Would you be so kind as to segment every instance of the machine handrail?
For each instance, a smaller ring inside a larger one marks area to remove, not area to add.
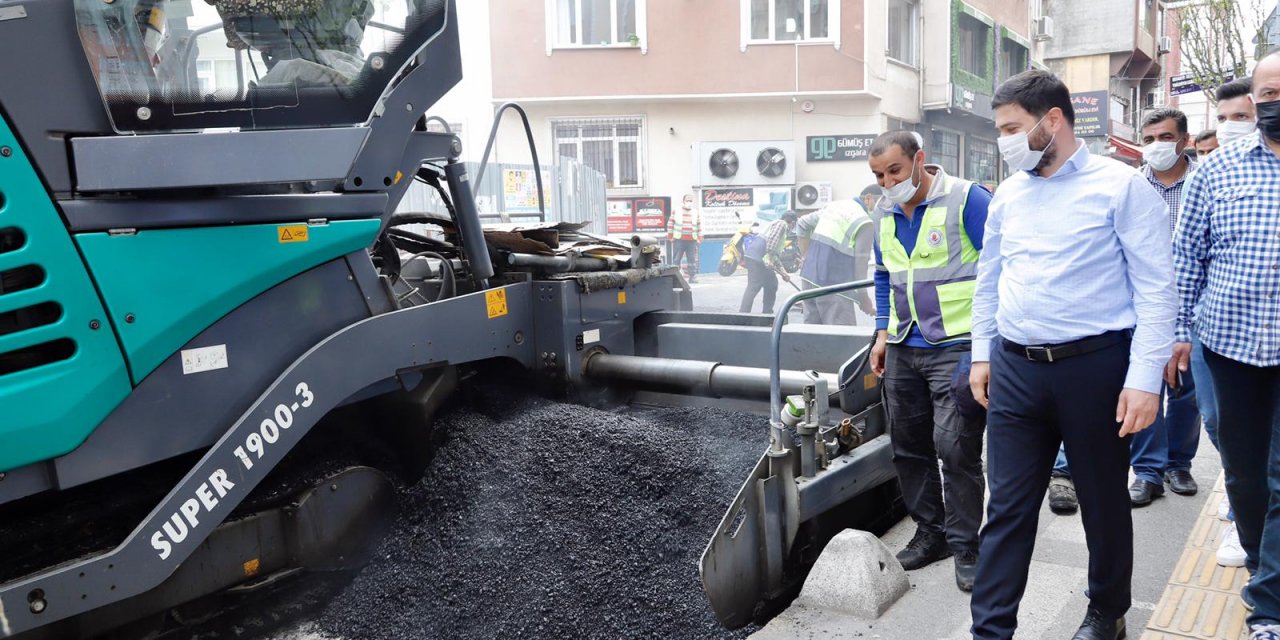
[[[803,301],[873,286],[875,280],[868,279],[812,289],[798,292],[787,298],[775,315],[772,327],[770,346],[770,422],[773,435],[770,450],[780,453],[784,448],[782,444],[786,429],[781,421],[781,334],[789,311],[796,304]]]

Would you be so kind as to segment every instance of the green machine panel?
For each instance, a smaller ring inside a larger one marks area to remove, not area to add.
[[[312,224],[273,224],[142,231],[126,235],[100,233],[78,234],[76,238],[101,291],[123,345],[134,383],[142,380],[183,345],[232,310],[276,284],[327,261],[371,245],[381,225],[379,219]],[[263,322],[288,322],[288,318],[264,318]]]
[[[124,359],[98,295],[67,230],[37,174],[5,121],[0,117],[0,472],[65,454],[80,445],[94,429],[132,390]]]

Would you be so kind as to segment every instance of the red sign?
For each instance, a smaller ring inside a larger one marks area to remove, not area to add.
[[[747,188],[745,189],[703,189],[702,194],[702,208],[752,207],[754,202],[754,189]]]
[[[664,199],[648,199],[635,201],[634,227],[636,231],[663,231],[666,227],[667,210],[669,206],[668,201]]]
[[[663,232],[666,228],[666,222],[671,206],[671,199],[666,197],[647,198],[613,198],[608,200],[607,208],[607,233],[612,234],[629,234],[637,232]]]

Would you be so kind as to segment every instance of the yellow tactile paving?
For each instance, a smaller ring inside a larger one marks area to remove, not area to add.
[[[1244,569],[1219,567],[1216,562],[1216,549],[1225,523],[1216,519],[1217,508],[1224,495],[1223,477],[1219,476],[1213,491],[1190,533],[1186,547],[1171,576],[1167,588],[1139,640],[1240,640],[1246,637],[1245,619],[1248,613],[1238,596],[1248,576]]]

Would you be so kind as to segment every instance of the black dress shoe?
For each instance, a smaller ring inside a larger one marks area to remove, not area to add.
[[[1164,492],[1164,488],[1163,484],[1156,484],[1140,479],[1136,479],[1129,489],[1131,504],[1134,507],[1143,507],[1148,505],[1156,498],[1163,496]]]
[[[1082,624],[1071,640],[1120,640],[1126,638],[1126,627],[1124,618],[1114,619],[1109,619],[1090,607]]]
[[[937,561],[950,557],[952,553],[945,540],[945,535],[933,533],[918,529],[914,537],[904,549],[895,555],[905,570],[910,571],[922,568]]]
[[[978,554],[976,550],[966,550],[956,554],[954,558],[956,583],[958,588],[965,593],[972,592],[975,578],[978,560]]]
[[[1078,509],[1078,502],[1074,486],[1069,478],[1053,477],[1050,481],[1050,485],[1048,489],[1048,498],[1049,506],[1052,512],[1059,515],[1068,515],[1076,513]]]
[[[1194,496],[1198,491],[1198,485],[1188,470],[1177,469],[1168,471],[1164,474],[1164,478],[1174,493],[1186,496]]]

